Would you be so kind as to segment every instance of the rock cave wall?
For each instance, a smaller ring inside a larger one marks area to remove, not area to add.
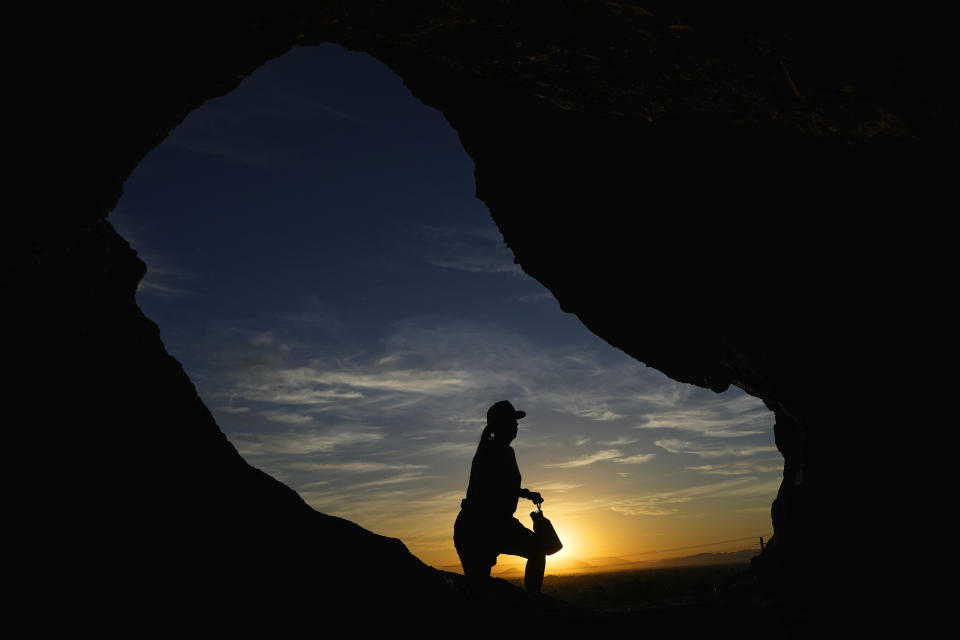
[[[426,601],[462,612],[475,605],[455,582],[423,565],[398,542],[311,510],[294,492],[246,464],[219,430],[178,363],[165,352],[156,326],[136,307],[133,293],[146,267],[106,220],[134,166],[199,103],[228,92],[264,62],[296,46],[332,42],[374,55],[400,75],[417,98],[444,113],[475,162],[477,190],[523,269],[550,289],[563,307],[609,343],[677,380],[720,391],[733,384],[762,399],[776,416],[775,441],[785,460],[784,480],[771,512],[776,535],[753,568],[770,588],[803,594],[826,569],[856,580],[857,559],[835,543],[839,531],[854,536],[863,506],[851,497],[851,460],[857,460],[867,428],[860,398],[884,386],[875,331],[890,332],[922,296],[891,252],[922,239],[916,226],[877,221],[925,211],[941,196],[945,169],[932,159],[956,136],[941,78],[943,58],[915,38],[909,18],[834,9],[828,20],[807,2],[774,9],[714,9],[709,3],[527,2],[357,2],[236,3],[226,12],[146,3],[134,15],[76,15],[56,45],[70,68],[43,76],[57,81],[56,162],[47,164],[59,188],[40,194],[44,214],[28,221],[26,251],[14,254],[10,280],[32,311],[24,329],[33,339],[16,345],[27,399],[44,409],[44,428],[26,437],[53,472],[36,483],[38,492],[57,497],[54,517],[46,501],[24,505],[25,536],[51,549],[32,579],[63,573],[76,589],[91,572],[106,573],[128,609],[199,602],[225,607],[315,607],[319,595],[331,616],[356,598],[343,593],[392,593],[394,610],[420,616]],[[60,399],[51,405],[38,390],[58,385]],[[935,255],[921,269],[941,269]],[[136,585],[137,598],[118,585]]]

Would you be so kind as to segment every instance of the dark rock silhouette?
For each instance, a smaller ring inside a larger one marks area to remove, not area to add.
[[[234,3],[226,12],[141,2],[137,14],[42,16],[48,58],[35,58],[32,86],[22,91],[49,111],[26,163],[43,173],[29,209],[17,215],[3,283],[14,296],[10,314],[16,403],[32,416],[15,429],[19,476],[31,486],[14,494],[18,550],[23,550],[22,592],[59,596],[66,620],[187,619],[194,610],[238,625],[238,613],[290,626],[313,614],[328,618],[376,609],[381,620],[430,616],[521,617],[534,606],[509,589],[477,595],[452,576],[426,568],[398,542],[311,510],[292,491],[246,464],[224,437],[133,297],[145,266],[106,220],[132,170],[197,104],[228,92],[265,61],[297,46],[330,41],[372,54],[398,72],[416,96],[445,114],[476,163],[477,190],[524,270],[549,288],[563,307],[609,343],[677,380],[717,390],[734,384],[761,398],[776,415],[776,442],[785,459],[784,481],[771,511],[776,534],[756,562],[751,584],[811,608],[871,587],[872,541],[897,532],[869,530],[862,544],[837,544],[876,523],[880,499],[890,487],[871,459],[889,460],[899,444],[888,435],[931,375],[930,357],[952,358],[944,298],[950,248],[930,217],[950,195],[944,152],[956,139],[945,23],[917,10],[882,12],[832,6],[827,16],[809,2],[737,9],[716,3],[508,2],[423,2],[413,7],[355,0],[348,3]],[[742,611],[703,605],[714,620],[743,625]],[[708,628],[705,617],[671,617]]]

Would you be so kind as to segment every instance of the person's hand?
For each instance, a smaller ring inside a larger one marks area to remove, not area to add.
[[[539,504],[543,502],[543,499],[540,493],[527,490],[529,491],[527,497],[535,504]]]

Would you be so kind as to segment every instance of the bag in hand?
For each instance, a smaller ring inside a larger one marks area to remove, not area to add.
[[[533,521],[533,529],[542,549],[546,555],[551,555],[561,550],[563,546],[550,520],[546,518],[540,510],[538,504],[538,510],[530,514]]]

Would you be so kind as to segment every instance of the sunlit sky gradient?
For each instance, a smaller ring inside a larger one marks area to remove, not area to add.
[[[458,564],[451,533],[488,405],[503,398],[527,412],[514,445],[526,487],[538,491],[567,548],[548,560],[548,573],[584,560],[593,565],[660,558],[656,551],[772,534],[769,509],[782,475],[782,459],[773,445],[772,416],[759,401],[734,388],[720,395],[671,380],[609,346],[560,309],[548,290],[519,270],[483,204],[474,198],[473,165],[442,115],[413,98],[396,75],[371,57],[329,45],[298,49],[264,66],[228,96],[204,104],[137,168],[111,221],[149,265],[137,302],[158,325],[167,348],[183,365],[224,432],[248,461],[296,489],[313,507],[401,540],[424,561],[440,568]],[[741,549],[755,543],[740,540],[666,555]],[[516,516],[529,527],[532,504],[522,500]]]

